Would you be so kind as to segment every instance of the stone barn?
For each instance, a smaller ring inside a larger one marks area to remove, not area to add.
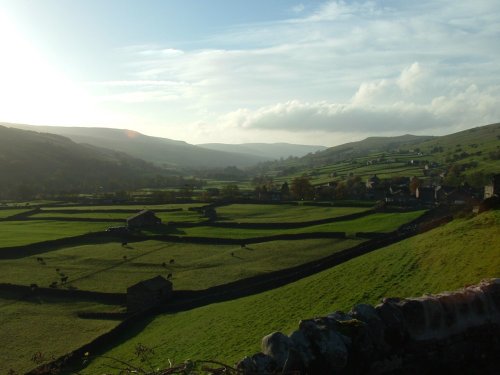
[[[486,185],[484,188],[484,199],[490,198],[496,196],[500,196],[500,174],[497,174],[493,176],[493,177],[490,184]]]
[[[148,227],[157,225],[161,223],[161,219],[156,216],[153,211],[149,210],[143,210],[128,218],[127,219],[127,225],[129,229]]]
[[[127,288],[127,312],[137,312],[154,306],[167,301],[172,296],[172,283],[161,276],[157,276],[151,279],[144,280]]]

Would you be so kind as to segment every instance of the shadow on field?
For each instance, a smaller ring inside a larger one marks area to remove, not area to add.
[[[171,226],[165,224],[161,224],[147,229],[147,230],[143,231],[148,234],[161,235],[169,235],[173,234],[180,235],[185,235],[186,233],[185,231],[181,230],[180,231],[177,227]]]
[[[102,357],[107,352],[114,348],[115,346],[125,342],[133,338],[143,331],[155,318],[155,314],[151,314],[146,317],[144,317],[133,322],[130,321],[126,323],[126,330],[119,332],[116,330],[113,334],[106,337],[102,336],[96,340],[101,339],[99,345],[99,349],[92,352],[89,357],[85,357],[85,364],[83,367],[84,357],[83,357],[80,363],[75,363],[61,370],[60,375],[73,375],[87,366],[87,365],[94,358]],[[119,366],[124,364],[113,360],[111,357],[106,362],[111,366]]]

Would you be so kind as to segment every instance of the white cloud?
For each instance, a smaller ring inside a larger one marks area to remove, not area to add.
[[[129,74],[123,80],[91,85],[96,97],[107,102],[145,104],[162,103],[157,113],[163,123],[188,124],[204,123],[203,136],[218,137],[221,128],[241,138],[262,136],[261,130],[272,130],[276,141],[288,132],[294,136],[319,132],[323,134],[423,131],[430,133],[443,133],[455,127],[473,126],[500,120],[500,93],[500,9],[495,0],[424,2],[353,2],[333,1],[325,2],[315,9],[307,2],[307,7],[296,6],[295,18],[285,21],[236,26],[200,42],[205,48],[153,45],[132,46],[121,49]]]
[[[416,85],[421,78],[423,73],[419,63],[415,62],[410,66],[406,68],[402,71],[400,76],[397,82],[398,86],[405,92],[411,93],[416,89]]]
[[[417,62],[403,69],[398,78],[391,80],[385,79],[373,82],[362,83],[353,98],[346,103],[322,102],[308,102],[294,100],[260,108],[255,110],[239,109],[221,117],[220,121],[228,128],[235,127],[248,130],[257,129],[276,129],[297,132],[321,131],[328,133],[370,133],[368,134],[403,132],[424,133],[432,133],[440,129],[453,128],[490,123],[500,119],[500,85],[481,90],[475,85],[464,86],[461,91],[448,90],[441,95],[433,98],[424,103],[419,103],[410,95],[423,71]],[[429,77],[429,82],[434,79]]]
[[[292,12],[297,14],[302,13],[305,9],[305,8],[304,4],[300,3],[300,4],[295,5],[291,8]]]

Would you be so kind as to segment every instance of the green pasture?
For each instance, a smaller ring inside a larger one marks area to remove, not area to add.
[[[328,270],[280,288],[256,295],[222,303],[218,303],[176,314],[165,314],[158,316],[137,334],[131,334],[104,354],[140,365],[134,355],[134,347],[141,342],[154,350],[152,365],[168,367],[169,361],[180,363],[187,359],[212,359],[231,364],[260,350],[260,341],[263,336],[274,331],[289,332],[297,328],[299,320],[324,315],[337,310],[347,311],[354,305],[361,302],[376,304],[383,296],[419,296],[425,293],[434,293],[459,288],[467,284],[476,283],[484,278],[500,276],[500,238],[498,230],[500,226],[500,211],[484,213],[472,219],[461,219],[393,245],[354,259]],[[81,372],[85,374],[103,373],[113,361],[98,358]]]
[[[134,205],[87,205],[57,206],[48,206],[43,208],[44,211],[55,210],[86,210],[84,211],[93,210],[98,211],[121,210],[137,210],[137,212],[146,209],[150,210],[161,209],[176,209],[181,208],[186,210],[191,207],[200,207],[206,204],[203,203],[180,203],[176,204],[162,204],[154,205],[148,204],[142,205],[138,204]]]
[[[8,217],[19,214],[30,210],[28,209],[1,209],[0,212],[0,219],[8,218]]]
[[[316,220],[337,217],[366,211],[369,208],[351,207],[323,207],[299,205],[290,205],[282,204],[278,205],[264,204],[232,204],[227,206],[221,206],[216,209],[219,221],[244,222],[266,223],[281,222],[299,222]]]
[[[281,234],[290,234],[320,232],[345,232],[350,236],[357,232],[377,232],[384,233],[393,231],[402,225],[415,219],[422,215],[426,211],[422,210],[402,213],[377,213],[356,219],[336,222],[327,224],[315,225],[293,229],[257,229],[235,228],[226,228],[206,226],[200,226],[188,228],[178,228],[175,234],[198,237],[207,237],[230,238],[240,239],[269,236]]]
[[[110,226],[120,225],[120,223],[106,222],[69,222],[59,221],[25,220],[23,221],[6,221],[0,222],[0,253],[2,247],[26,245],[38,242],[80,235],[92,232],[97,232],[106,230]]]
[[[42,212],[31,215],[30,214],[30,218],[38,219],[42,220],[46,218],[61,218],[63,222],[65,218],[89,219],[111,219],[124,220],[134,214],[128,213],[104,212],[95,212],[69,213],[57,212],[45,211],[47,212],[42,211]]]
[[[0,296],[0,340],[3,344],[0,353],[0,360],[2,373],[6,374],[12,369],[17,374],[24,373],[37,366],[31,359],[35,353],[41,352],[46,359],[63,355],[85,344],[114,327],[119,322],[111,320],[85,320],[77,318],[76,313],[86,311],[94,312],[107,311],[115,311],[120,307],[90,302],[74,302],[60,299],[40,297],[25,299],[20,296],[2,294]]]
[[[208,220],[198,212],[194,211],[182,210],[183,211],[167,212],[155,212],[156,216],[160,218],[163,223],[174,222],[191,222],[195,223]]]
[[[60,218],[62,219],[67,218],[90,219],[111,219],[124,220],[133,215],[135,213],[127,212],[106,212],[103,210],[93,210],[93,212],[85,212],[83,208],[74,211],[83,211],[81,212],[63,212],[63,210],[56,212],[52,209],[44,209],[40,212],[32,215],[29,217],[42,220],[46,218]],[[181,211],[167,212],[155,212],[156,216],[162,219],[164,223],[171,221],[178,222],[198,222],[206,219],[197,212],[195,211],[188,211],[187,207]],[[157,207],[157,209],[165,209],[163,208]],[[136,212],[140,212],[139,208]]]
[[[52,251],[24,258],[0,260],[0,283],[10,283],[26,285],[34,283],[46,287],[54,281],[60,282],[61,272],[68,277],[68,285],[83,290],[93,290],[107,292],[125,292],[127,287],[140,281],[160,275],[166,276],[172,272],[174,289],[201,289],[305,263],[353,246],[363,242],[359,240],[325,239],[316,240],[277,241],[254,244],[244,248],[232,245],[205,245],[168,243],[156,241],[149,241],[130,243],[126,246],[117,243],[77,246]],[[39,257],[43,258],[43,264],[37,261]],[[172,258],[174,263],[170,264]]]

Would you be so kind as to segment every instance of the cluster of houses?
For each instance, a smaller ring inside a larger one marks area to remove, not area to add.
[[[366,198],[374,200],[382,200],[390,204],[394,204],[406,206],[418,205],[427,206],[433,206],[438,204],[459,205],[475,205],[479,203],[483,200],[500,194],[500,174],[496,174],[492,179],[490,183],[486,185],[482,191],[465,185],[459,187],[442,185],[428,185],[430,186],[416,185],[412,186],[412,180],[409,178],[401,178],[397,184],[392,184],[382,183],[379,178],[375,175],[368,179],[366,186]]]

